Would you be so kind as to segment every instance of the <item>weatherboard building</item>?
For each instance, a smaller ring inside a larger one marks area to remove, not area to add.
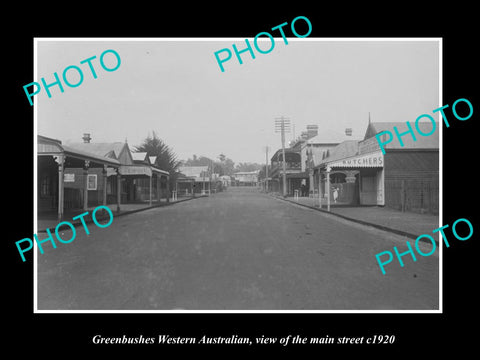
[[[367,127],[364,138],[362,141],[348,140],[341,143],[331,150],[327,156],[314,166],[315,189],[319,191],[321,197],[333,199],[334,190],[339,203],[354,205],[375,205],[386,206],[404,211],[412,211],[438,213],[439,205],[439,137],[437,132],[429,136],[417,136],[415,142],[411,136],[402,138],[403,145],[398,141],[393,141],[385,145],[385,155],[382,151],[375,136],[384,131],[392,131],[395,125],[401,133],[408,129],[406,123],[386,122],[370,122]],[[431,130],[432,124],[428,122],[419,122],[418,126],[422,132],[427,133]],[[330,189],[328,194],[325,189]]]

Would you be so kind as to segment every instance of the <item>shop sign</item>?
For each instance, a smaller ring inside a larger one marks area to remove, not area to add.
[[[75,174],[71,173],[64,173],[64,182],[75,182]]]
[[[121,175],[141,175],[152,176],[152,171],[150,167],[144,166],[122,166],[121,165],[120,170]]]
[[[334,162],[328,165],[333,168],[338,167],[383,167],[383,155],[379,152],[377,153],[373,153],[354,157]]]

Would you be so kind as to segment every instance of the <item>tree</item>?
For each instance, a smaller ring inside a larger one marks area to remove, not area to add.
[[[184,165],[187,166],[211,166],[213,160],[207,157],[203,156],[196,157],[198,156],[194,155],[193,154],[193,158],[191,160],[190,158],[185,161],[184,160]]]
[[[229,158],[225,158],[223,165],[224,175],[228,175],[232,176],[235,171],[235,163]]]
[[[250,172],[254,171],[259,170],[262,168],[262,165],[257,163],[243,163],[241,162],[235,166],[235,172]]]
[[[170,188],[172,189],[175,182],[176,176],[177,171],[180,164],[178,160],[176,155],[168,145],[156,135],[155,131],[152,131],[152,136],[148,135],[143,142],[139,145],[134,147],[134,150],[138,152],[146,152],[148,156],[156,156],[155,166],[170,173]]]
[[[203,156],[198,156],[194,154],[192,157],[182,162],[186,166],[207,166],[211,169],[213,163],[213,172],[219,174],[220,176],[225,175],[232,175],[235,171],[235,163],[230,159],[223,154],[219,155],[220,161],[215,161],[207,157]]]

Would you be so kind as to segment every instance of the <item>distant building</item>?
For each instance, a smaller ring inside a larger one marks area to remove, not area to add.
[[[258,184],[258,178],[259,170],[255,170],[257,171],[245,172],[237,172],[233,174],[236,185],[237,186],[257,186]]]
[[[232,177],[228,175],[222,175],[224,176],[220,176],[219,179],[221,182],[223,187],[226,188],[230,186],[231,186],[232,182]]]
[[[178,170],[180,175],[177,178],[177,193],[180,195],[188,195],[193,193],[199,193],[203,194],[213,192],[220,191],[222,182],[218,174],[211,171],[211,167],[207,166],[180,166]]]
[[[287,183],[287,194],[293,195],[294,190],[299,189],[301,185],[302,179],[306,179],[306,174],[301,172],[301,155],[299,150],[296,150],[289,148],[285,150],[285,171]],[[269,178],[272,178],[269,182],[269,191],[278,192],[282,193],[283,185],[283,154],[282,149],[278,149],[271,158],[271,169],[269,172]]]

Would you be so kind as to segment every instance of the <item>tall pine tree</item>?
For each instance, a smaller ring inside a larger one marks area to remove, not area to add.
[[[134,147],[135,151],[140,152],[146,152],[148,156],[156,156],[156,160],[154,165],[159,168],[166,171],[170,173],[170,187],[172,190],[176,179],[176,176],[180,163],[178,160],[176,155],[168,145],[156,135],[155,131],[152,131],[152,136],[148,135],[143,141],[140,145]]]

